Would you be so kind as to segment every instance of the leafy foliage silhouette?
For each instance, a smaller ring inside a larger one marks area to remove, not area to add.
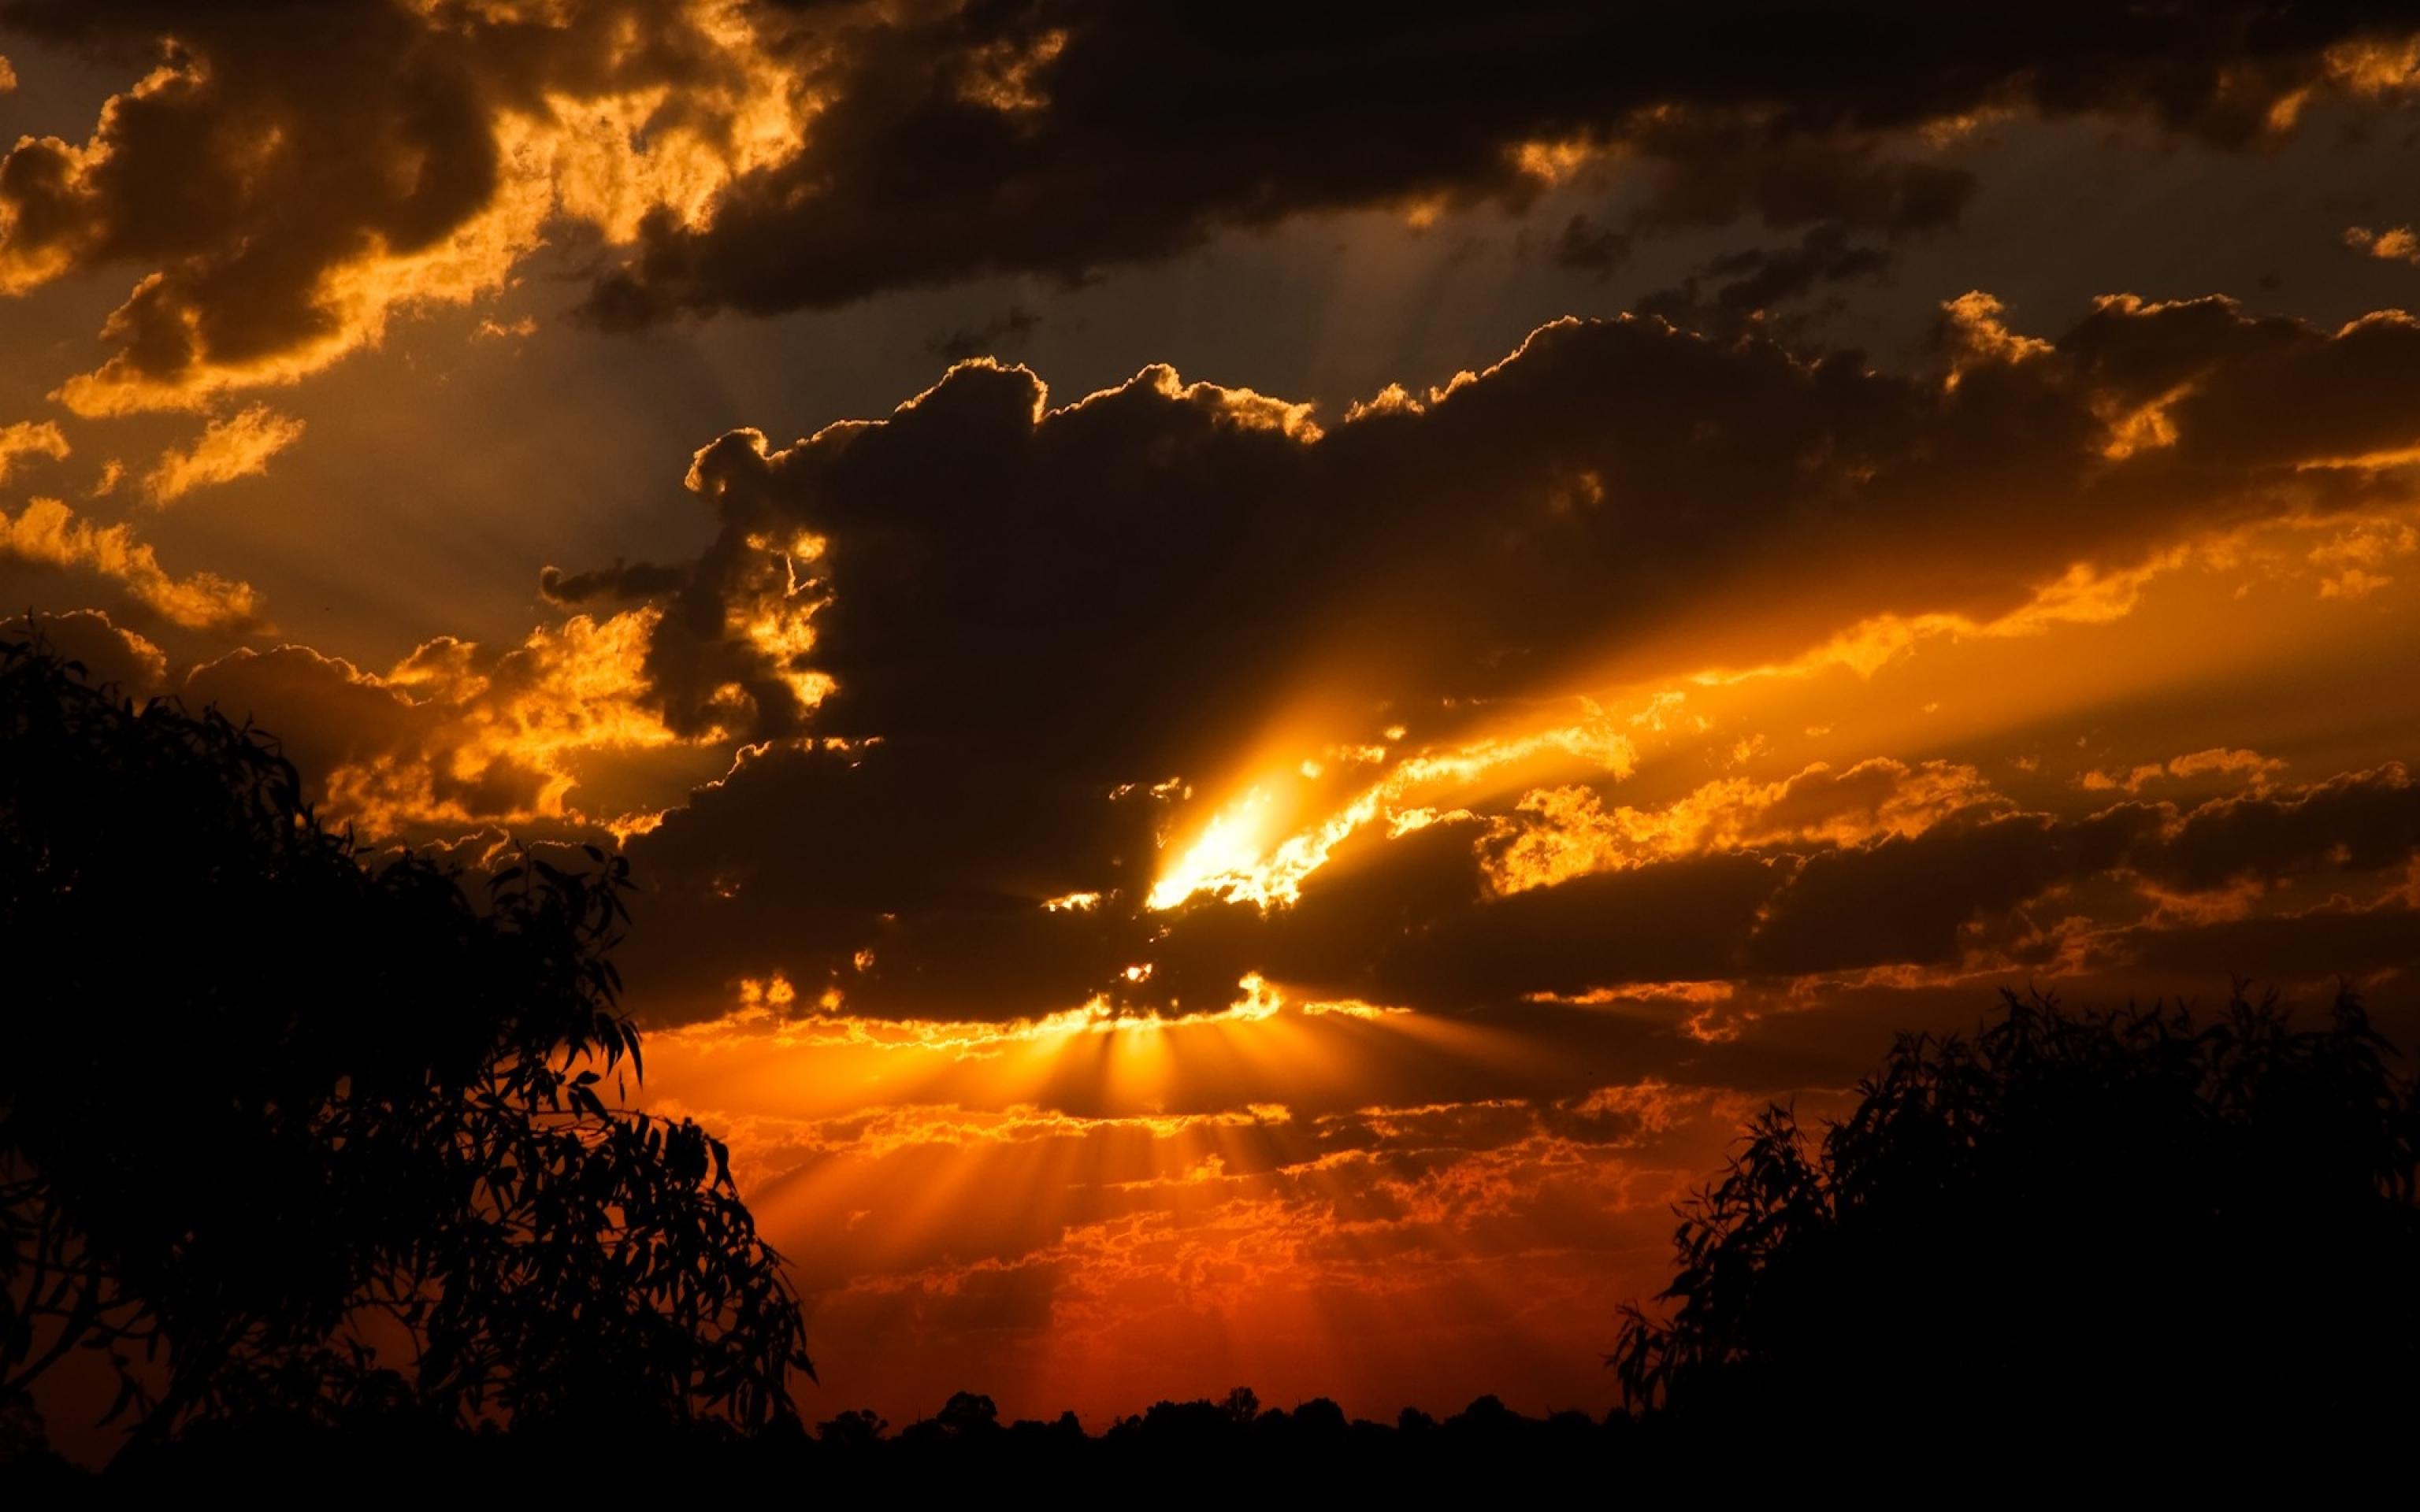
[[[2341,993],[2325,1027],[2298,1027],[2273,998],[2249,1003],[2242,993],[2206,1020],[2179,1006],[2073,1011],[2046,997],[2006,995],[2005,1010],[1972,1038],[1902,1035],[1853,1113],[1811,1143],[1790,1108],[1773,1106],[1752,1123],[1727,1173],[1683,1210],[1664,1317],[1630,1307],[1610,1363],[1628,1403],[1709,1423],[1791,1419],[1821,1433],[1844,1417],[1909,1426],[2060,1416],[2083,1437],[2146,1439],[2160,1425],[2379,1426],[2412,1409],[2420,1357],[2420,1211],[2413,1198],[2420,1100],[2350,992]]]
[[[334,1426],[401,1416],[433,1427],[498,1422],[752,1429],[796,1423],[788,1376],[809,1370],[799,1304],[730,1181],[725,1147],[700,1128],[609,1105],[642,1061],[609,954],[625,921],[625,863],[592,850],[585,873],[524,856],[473,902],[459,872],[412,853],[369,858],[313,815],[294,769],[260,732],[163,701],[137,709],[37,644],[0,647],[0,1405],[23,1405],[33,1384],[80,1350],[106,1356],[137,1443],[226,1421]]]

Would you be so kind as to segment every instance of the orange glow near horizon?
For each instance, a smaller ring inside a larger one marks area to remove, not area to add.
[[[1096,1421],[1164,1394],[1217,1395],[1249,1381],[1273,1401],[1326,1393],[1375,1413],[1390,1391],[1450,1407],[1503,1375],[1564,1383],[1531,1400],[1603,1402],[1591,1362],[1573,1353],[1556,1300],[1586,1306],[1644,1281],[1552,1258],[1568,1224],[1629,1233],[1643,1251],[1666,1221],[1664,1205],[1722,1144],[1728,1103],[1651,1082],[1563,1100],[1535,1127],[1522,1099],[1364,1105],[1355,1099],[1373,1067],[1403,1067],[1417,1078],[1461,1064],[1545,1075],[1552,1057],[1503,1030],[1351,1003],[1297,1002],[1255,978],[1227,1009],[1165,1020],[1088,1008],[1009,1026],[874,1024],[814,1014],[768,1026],[762,1007],[648,1041],[656,1106],[709,1119],[729,1134],[737,1171],[761,1223],[818,1292],[826,1386],[805,1389],[813,1415],[868,1403],[897,1418],[943,1380],[978,1381],[1014,1412],[1077,1411]],[[1513,1319],[1464,1359],[1420,1361],[1413,1338],[1470,1315]],[[995,1330],[954,1325],[999,1302],[1047,1310],[1038,1353]],[[1566,1117],[1608,1132],[1608,1144],[1582,1143],[1548,1125]],[[1582,1188],[1606,1201],[1603,1218],[1561,1209]]]

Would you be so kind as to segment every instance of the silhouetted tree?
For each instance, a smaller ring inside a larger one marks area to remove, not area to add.
[[[954,1438],[975,1437],[999,1429],[997,1406],[989,1396],[965,1392],[954,1393],[935,1420],[944,1434]]]
[[[1928,1424],[2031,1421],[2050,1443],[2126,1438],[2148,1448],[2154,1426],[2376,1426],[2412,1406],[2420,1339],[2420,1209],[2414,1206],[2415,1090],[2349,993],[2324,1027],[2297,1027],[2273,1001],[2249,1004],[2241,995],[2206,1021],[2180,1008],[2071,1012],[2046,999],[2015,997],[1974,1039],[1903,1036],[1850,1116],[1811,1146],[1790,1109],[1772,1107],[1755,1121],[1727,1174],[1684,1210],[1667,1317],[1628,1312],[1612,1364],[1627,1400],[1714,1425],[1786,1419],[1823,1431],[1848,1418],[1908,1430]]]
[[[863,1449],[877,1443],[891,1425],[872,1409],[843,1411],[834,1418],[821,1423],[816,1429],[818,1440],[825,1445],[839,1449]]]
[[[482,1422],[760,1426],[793,1419],[788,1373],[808,1366],[799,1304],[730,1181],[725,1147],[698,1128],[610,1106],[603,1096],[639,1070],[640,1036],[621,1011],[609,953],[624,918],[624,863],[591,850],[585,873],[525,857],[473,899],[457,872],[412,854],[368,859],[312,814],[294,769],[259,732],[164,702],[134,708],[38,646],[0,645],[0,1403],[14,1399],[80,1347],[105,1354],[147,1440],[205,1419],[340,1423],[404,1413],[434,1426]]]

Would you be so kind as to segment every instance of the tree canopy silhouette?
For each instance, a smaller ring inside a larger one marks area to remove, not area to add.
[[[1708,1423],[1788,1420],[1824,1432],[1846,1417],[1901,1426],[2066,1421],[2065,1441],[2128,1438],[2140,1448],[2154,1426],[2375,1427],[2412,1408],[2420,1350],[2420,1211],[2413,1198],[2420,1102],[2356,1000],[2342,994],[2326,1026],[2299,1027],[2274,1001],[2246,1002],[2242,995],[2207,1019],[2180,1007],[2079,1011],[2016,995],[1974,1039],[1903,1035],[1853,1112],[1811,1143],[1789,1108],[1772,1107],[1752,1124],[1728,1172],[1683,1211],[1666,1317],[1630,1308],[1611,1363],[1627,1401]]]
[[[525,857],[474,896],[458,872],[412,853],[370,858],[316,817],[273,741],[214,712],[125,702],[39,646],[7,644],[0,663],[0,1406],[84,1349],[109,1360],[139,1440],[210,1419],[334,1424],[398,1413],[429,1423],[724,1424],[746,1429],[795,1419],[788,1373],[808,1365],[799,1303],[731,1183],[724,1147],[696,1125],[619,1109],[606,1098],[640,1069],[640,1035],[620,1010],[610,951],[624,920],[625,865],[592,850],[584,872]]]

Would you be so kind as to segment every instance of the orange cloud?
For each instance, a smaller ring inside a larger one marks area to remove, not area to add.
[[[279,733],[290,754],[322,784],[326,811],[376,838],[504,824],[543,823],[572,830],[614,817],[587,813],[568,801],[586,775],[595,785],[600,761],[690,745],[644,708],[640,666],[652,609],[597,619],[575,614],[557,626],[534,629],[520,644],[498,650],[445,637],[427,642],[382,675],[292,644],[263,653],[242,650],[194,669],[184,680],[184,697],[253,717]]]
[[[138,540],[128,524],[98,526],[57,500],[37,498],[12,517],[0,511],[0,558],[54,569],[89,571],[100,576],[142,609],[179,627],[230,634],[254,632],[263,627],[260,595],[249,585],[206,572],[178,579],[162,568],[151,546]]]
[[[57,460],[70,455],[71,448],[57,424],[52,422],[22,422],[0,428],[0,483],[6,482],[18,458],[37,455]]]
[[[2249,749],[2211,748],[2180,756],[2164,763],[2147,764],[2122,773],[2090,769],[2078,779],[2078,786],[2089,791],[2119,790],[2137,795],[2153,783],[2164,780],[2187,781],[2211,776],[2235,779],[2255,793],[2265,792],[2274,777],[2286,770],[2287,764]]]
[[[2410,226],[2399,226],[2379,232],[2363,226],[2352,226],[2344,233],[2346,244],[2369,256],[2382,260],[2420,264],[2420,239]]]
[[[1775,843],[1855,845],[1887,836],[1915,836],[1955,812],[2009,806],[1972,767],[1931,761],[1915,768],[1893,758],[1873,758],[1838,773],[1821,762],[1784,780],[1761,783],[1744,779],[1718,779],[1661,810],[1646,811],[1625,806],[1607,811],[1594,788],[1539,789],[1524,796],[1512,814],[1496,819],[1482,843],[1490,883],[1499,894],[1555,885],[1574,877],[1719,850]]]
[[[154,504],[167,504],[196,488],[266,472],[269,459],[301,438],[305,427],[302,421],[280,415],[257,404],[222,420],[213,420],[190,448],[165,452],[144,478],[145,492]]]
[[[606,2],[533,11],[415,7],[289,11],[266,27],[235,11],[190,10],[167,19],[91,17],[93,38],[158,48],[163,62],[105,105],[86,140],[25,137],[10,154],[0,207],[0,291],[22,292],[76,270],[127,263],[146,270],[101,332],[119,349],[96,369],[69,378],[54,396],[81,415],[205,407],[222,393],[294,381],[381,339],[393,319],[416,310],[467,304],[500,292],[557,224],[577,224],[627,242],[650,215],[686,224],[736,177],[798,150],[802,85],[743,8],[708,0],[664,4]]]

